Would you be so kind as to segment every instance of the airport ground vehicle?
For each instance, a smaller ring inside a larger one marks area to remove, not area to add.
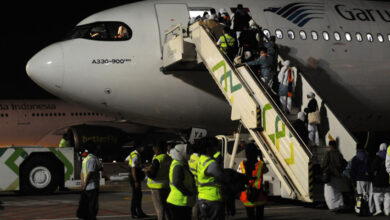
[[[69,187],[69,188],[81,186],[80,176],[81,160],[74,148],[70,147],[61,148],[53,147],[27,146],[20,146],[16,147],[10,147],[0,148],[0,191],[14,191],[19,190],[23,193],[30,194],[35,194],[50,193],[54,191],[59,187]],[[101,178],[101,185],[104,184],[104,179]]]

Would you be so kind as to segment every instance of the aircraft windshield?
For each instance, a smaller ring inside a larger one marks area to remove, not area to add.
[[[131,39],[132,35],[132,31],[127,25],[122,22],[96,22],[94,23],[77,26],[74,28],[68,36],[67,39],[83,38],[86,39],[104,41],[123,41]]]

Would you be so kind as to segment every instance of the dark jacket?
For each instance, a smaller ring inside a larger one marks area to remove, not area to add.
[[[318,106],[317,102],[315,98],[311,98],[311,99],[308,104],[307,108],[304,109],[304,111],[306,114],[317,111],[318,107]]]
[[[340,177],[347,164],[346,160],[345,160],[340,152],[336,149],[330,149],[325,155],[323,162],[321,167],[323,172],[328,172],[329,175],[332,176]]]
[[[371,180],[370,169],[370,161],[368,155],[364,150],[358,149],[357,152],[356,156],[352,159],[351,172],[351,176],[352,180],[357,181],[369,181]]]
[[[293,120],[292,125],[300,137],[303,141],[304,143],[308,143],[308,130],[306,124],[305,126],[305,122],[299,119],[298,119],[294,121]]]
[[[252,50],[257,50],[258,44],[256,38],[256,33],[254,31],[250,30],[243,30],[238,40],[242,46],[246,47]]]
[[[234,20],[233,21],[234,25],[233,27],[235,31],[242,31],[244,26],[249,28],[249,21],[251,20],[251,16],[247,15],[249,14],[244,11],[239,9],[235,12],[234,16]]]
[[[373,175],[373,186],[376,187],[388,187],[390,186],[389,181],[389,175],[386,170],[385,164],[386,156],[386,150],[384,151],[379,151],[375,157],[371,166],[371,172]]]

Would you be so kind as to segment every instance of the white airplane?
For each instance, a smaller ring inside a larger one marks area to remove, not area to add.
[[[56,99],[46,100],[4,100],[0,101],[0,147],[9,146],[58,146],[60,140],[63,134],[70,131],[74,134],[72,140],[77,142],[74,138],[86,137],[99,136],[103,132],[113,134],[120,134],[113,127],[121,129],[123,132],[134,133],[140,133],[145,132],[146,127],[117,122],[115,118],[106,114],[94,111]],[[102,129],[105,131],[100,131]]]
[[[217,10],[224,8],[230,12],[241,2],[249,10],[255,22],[261,26],[267,35],[275,35],[281,48],[280,53],[302,69],[308,79],[327,102],[352,131],[374,130],[373,131],[387,130],[390,122],[390,96],[386,95],[390,84],[388,55],[390,42],[390,4],[386,2],[360,1],[356,0],[344,1],[335,1],[313,0],[304,2],[287,0],[276,1],[266,0],[261,1],[253,0],[240,1],[234,0],[198,0],[194,1],[166,0],[138,2],[114,8],[91,15],[79,23],[70,34],[68,39],[48,46],[31,58],[26,67],[29,77],[44,89],[61,98],[101,111],[112,113],[119,117],[135,123],[166,128],[184,129],[192,127],[197,127],[220,131],[234,129],[235,124],[230,121],[230,108],[207,72],[199,71],[180,71],[175,74],[164,74],[161,69],[162,63],[162,48],[164,41],[164,33],[176,24],[187,25],[190,16],[213,8]]]

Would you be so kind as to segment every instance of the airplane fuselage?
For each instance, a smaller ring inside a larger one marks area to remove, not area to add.
[[[186,21],[177,20],[175,14],[179,13],[174,6],[178,4],[186,4],[188,11],[203,8],[228,9],[236,7],[237,1],[143,1],[107,10],[93,15],[80,22],[79,26],[99,22],[123,22],[131,29],[132,35],[129,41],[102,41],[79,38],[69,39],[49,46],[32,58],[27,66],[27,71],[32,79],[43,88],[60,97],[93,108],[113,113],[132,122],[166,128],[178,128],[201,127],[213,130],[231,130],[235,124],[230,121],[230,108],[213,81],[207,72],[186,71],[173,75],[167,75],[161,72],[163,35],[170,27],[179,23],[186,25]],[[281,48],[280,53],[302,69],[303,74],[314,84],[317,91],[352,129],[387,129],[381,126],[390,120],[386,114],[390,109],[390,98],[385,95],[390,84],[390,78],[386,76],[390,68],[390,64],[386,62],[390,41],[389,32],[390,8],[388,3],[355,1],[313,1],[309,3],[300,3],[292,1],[245,1],[244,7],[249,8],[253,18],[263,29],[278,37],[277,42]],[[173,10],[159,11],[159,4],[171,4]],[[379,42],[379,35],[383,37],[383,42]],[[312,38],[316,32],[317,39]],[[360,34],[362,41],[357,40]],[[372,42],[368,40],[370,33]]]

